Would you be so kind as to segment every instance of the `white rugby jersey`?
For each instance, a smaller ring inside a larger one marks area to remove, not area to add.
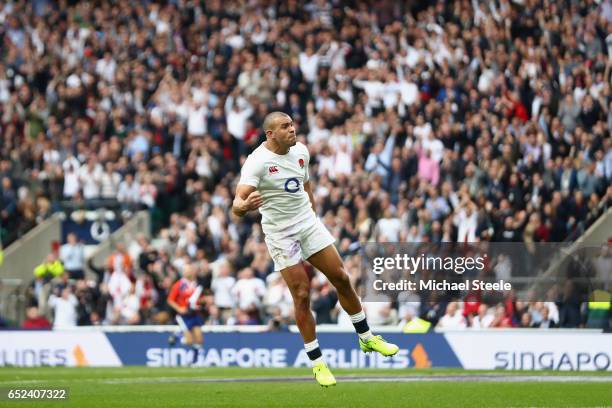
[[[290,148],[288,153],[284,155],[279,155],[266,148],[263,143],[248,156],[242,168],[239,184],[251,185],[259,191],[263,199],[263,204],[259,209],[262,216],[262,229],[265,234],[280,232],[299,223],[307,226],[316,221],[316,216],[312,208],[308,195],[304,189],[304,183],[310,180],[308,168],[310,158],[308,150],[304,144],[299,142]]]

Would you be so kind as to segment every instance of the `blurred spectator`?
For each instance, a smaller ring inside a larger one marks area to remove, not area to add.
[[[404,293],[399,296],[398,300],[400,304],[398,312],[398,317],[400,320],[400,327],[406,324],[412,320],[418,317],[419,313],[420,305],[420,300],[417,294],[410,294]]]
[[[612,311],[611,307],[612,295],[606,291],[598,289],[598,290],[593,291],[592,296],[587,305],[586,327],[591,328],[597,328],[607,330],[611,326],[609,321],[612,316]]]
[[[132,273],[132,266],[133,268],[132,260],[129,254],[126,249],[125,244],[121,243],[117,243],[115,250],[109,257],[107,261],[107,266],[108,270],[111,274],[114,272],[120,272],[130,277]]]
[[[18,202],[17,201],[17,196],[11,179],[5,176],[1,178],[0,200],[2,210],[0,210],[0,224],[4,230],[8,231],[13,228],[16,227],[15,222],[17,218],[16,215]]]
[[[45,261],[34,269],[34,275],[36,279],[40,281],[48,280],[59,277],[64,273],[65,269],[60,259],[58,259],[54,253],[50,253]]]
[[[27,308],[26,313],[26,319],[21,323],[21,328],[26,329],[36,329],[34,330],[43,329],[51,329],[51,325],[45,317],[40,315],[37,306],[32,306]]]
[[[378,325],[395,324],[397,323],[395,310],[391,306],[391,302],[386,302],[379,301],[375,302],[363,302],[363,307],[365,314],[367,312],[368,322],[373,325]]]
[[[151,319],[156,311],[156,305],[158,298],[158,294],[151,276],[146,274],[142,274],[137,279],[134,288],[134,294],[138,299],[138,310],[141,316],[146,320]],[[135,321],[134,317],[127,320]],[[140,315],[139,317],[138,323],[140,320]]]
[[[333,316],[338,299],[336,291],[332,289],[331,285],[327,283],[320,286],[319,290],[315,290],[315,292],[311,297],[311,306],[316,318],[316,324],[330,324],[334,323],[334,316]]]
[[[457,242],[476,242],[477,217],[478,215],[475,210],[475,205],[470,201],[466,201],[460,206],[455,215],[454,222],[458,229]]]
[[[116,199],[117,197],[118,202],[122,204],[122,208],[124,209],[133,211],[137,209],[141,200],[140,195],[140,186],[138,182],[134,180],[134,177],[131,173],[127,173],[124,180],[119,183],[117,194]]]
[[[36,267],[33,272],[34,276],[34,280],[31,287],[33,299],[33,303],[39,306],[40,310],[46,310],[47,301],[51,292],[51,281],[56,280],[64,274],[64,266],[54,253],[50,253],[44,262]]]
[[[584,318],[582,310],[583,306],[581,300],[578,298],[574,282],[570,280],[567,280],[563,289],[563,293],[559,305],[559,327],[564,328],[576,328],[584,326]]]
[[[448,329],[463,329],[467,327],[465,319],[462,313],[458,308],[457,302],[450,302],[446,308],[446,312],[438,322],[436,326],[437,328]]]
[[[113,298],[113,311],[112,324],[127,324],[132,325],[140,323],[140,300],[136,292],[136,288],[134,284],[130,284],[128,293]],[[120,274],[122,272],[116,272],[116,274]]]
[[[472,317],[470,326],[475,329],[485,329],[490,327],[494,320],[494,315],[490,311],[488,306],[484,304],[479,304],[478,311],[477,315]]]
[[[107,284],[108,292],[113,302],[109,302],[108,307],[112,309],[112,313],[106,312],[107,318],[108,318],[115,322],[119,321],[121,317],[121,312],[124,305],[131,307],[131,303],[126,304],[128,297],[133,303],[134,294],[132,288],[133,285],[127,274],[120,269],[118,269],[111,273]]]
[[[101,195],[100,193],[102,199],[110,200],[114,200],[118,198],[119,186],[121,181],[121,177],[119,173],[115,171],[114,165],[111,161],[105,163],[104,172],[100,175]]]
[[[529,312],[525,312],[521,314],[520,320],[519,327],[524,328],[529,328],[534,327],[532,320],[532,316]]]
[[[287,317],[293,313],[293,301],[289,289],[281,275],[280,272],[273,272],[266,278],[267,288],[263,301],[267,315],[273,316],[276,312],[281,317]],[[331,319],[331,317],[326,317],[325,314],[324,305],[319,305],[320,310],[319,311],[324,314],[320,317],[323,319],[327,318]],[[319,318],[315,304],[315,300],[312,298],[312,309],[315,313],[318,320]]]
[[[71,232],[67,237],[67,243],[61,246],[59,253],[59,257],[66,271],[72,279],[84,279],[84,266],[85,258],[83,245],[77,241],[77,235]]]
[[[219,308],[218,308],[213,304],[208,307],[208,316],[206,319],[204,324],[208,326],[221,325],[226,323],[222,321],[220,317],[220,313]]]
[[[498,304],[495,309],[494,317],[489,326],[493,328],[508,328],[513,327],[512,319],[508,316],[507,311],[505,306],[501,304]]]
[[[534,327],[545,329],[553,328],[557,327],[556,322],[550,318],[549,311],[548,307],[544,305],[541,311],[541,319]]]
[[[402,226],[401,221],[394,215],[395,211],[390,207],[385,209],[383,216],[377,223],[375,229],[378,239],[382,242],[395,242],[399,241],[399,237]]]
[[[289,328],[287,324],[286,319],[282,316],[280,308],[276,308],[271,314],[271,318],[268,324],[268,331],[273,332],[289,332]]]
[[[101,194],[101,187],[103,171],[102,164],[98,163],[95,154],[89,158],[86,163],[82,164],[79,170],[79,181],[82,186],[83,198],[86,200],[94,200],[99,198]]]
[[[103,293],[104,284],[100,289],[95,281],[86,281],[81,279],[76,281],[75,288],[75,295],[79,303],[77,307],[78,321],[78,325],[100,325],[104,319],[106,311],[106,303],[108,300],[108,294]]]
[[[53,329],[65,329],[77,326],[77,308],[78,302],[70,286],[65,286],[61,291],[58,297],[54,292],[49,298],[48,305],[54,311]]]
[[[260,317],[260,308],[262,305],[262,301],[266,293],[266,288],[264,282],[260,279],[255,277],[252,268],[245,268],[238,273],[238,279],[232,289],[231,292],[236,302],[236,304],[242,313],[247,315],[248,317],[237,318],[238,324],[244,324],[240,321],[259,321]]]
[[[211,288],[214,293],[214,302],[219,311],[221,320],[226,321],[231,315],[234,305],[234,300],[232,290],[237,280],[231,275],[230,265],[226,262],[222,262],[219,268],[217,276],[212,279]]]
[[[227,321],[227,325],[254,325],[261,324],[259,320],[254,314],[249,312],[242,309],[238,309],[233,317]]]

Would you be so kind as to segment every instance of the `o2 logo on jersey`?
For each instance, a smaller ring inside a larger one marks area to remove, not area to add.
[[[296,178],[289,178],[285,183],[284,187],[286,192],[293,193],[297,193],[300,189],[300,184],[298,179]]]

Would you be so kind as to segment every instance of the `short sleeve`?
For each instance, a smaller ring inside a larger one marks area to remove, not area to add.
[[[239,184],[244,184],[252,186],[256,188],[258,187],[261,180],[261,170],[262,168],[250,155],[245,162],[242,168],[241,172],[241,176]]]

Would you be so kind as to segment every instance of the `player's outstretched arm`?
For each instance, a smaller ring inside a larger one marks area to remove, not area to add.
[[[237,187],[235,198],[233,202],[232,211],[236,216],[241,217],[245,215],[249,211],[255,210],[260,207],[263,203],[263,199],[261,195],[254,186],[243,184],[239,184]]]

